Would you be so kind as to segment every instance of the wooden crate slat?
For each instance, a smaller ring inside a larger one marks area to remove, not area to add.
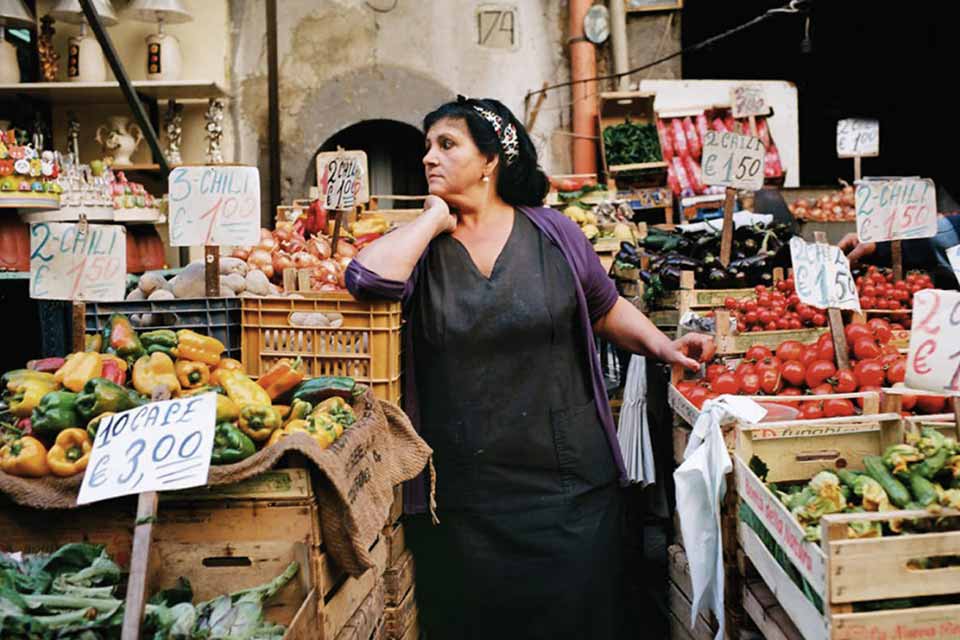
[[[384,614],[384,629],[388,638],[400,638],[404,637],[407,631],[414,623],[418,616],[418,610],[416,604],[415,588],[409,590],[401,602],[396,606],[386,606]]]
[[[383,586],[382,581],[378,581],[374,587],[338,634],[335,640],[369,640],[382,621],[385,607]]]
[[[389,606],[397,606],[408,593],[414,582],[415,565],[411,551],[406,551],[395,565],[388,568],[384,573],[385,596],[386,602]]]
[[[349,577],[331,593],[327,591],[323,608],[321,613],[324,638],[334,638],[358,608],[380,579],[385,568],[387,548],[379,539],[370,552],[374,566],[358,577]],[[327,575],[321,575],[321,579],[326,579]],[[332,573],[328,567],[325,572]],[[327,558],[327,567],[331,564]]]
[[[960,636],[960,605],[946,605],[865,613],[837,614],[833,615],[832,640],[863,640],[869,638],[927,638],[937,640],[957,640]]]
[[[716,627],[711,628],[702,615],[698,615],[693,629],[689,627],[691,616],[691,604],[676,584],[671,581],[668,584],[668,605],[669,609],[682,625],[687,635],[696,640],[713,640],[716,634]]]
[[[752,620],[766,640],[803,640],[803,637],[762,580],[757,579],[745,582],[742,589],[744,608]]]

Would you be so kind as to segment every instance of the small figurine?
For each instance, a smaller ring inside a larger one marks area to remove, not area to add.
[[[224,162],[221,145],[223,130],[222,126],[224,105],[222,100],[216,99],[210,99],[207,111],[205,112],[207,139],[208,143],[207,152],[207,162],[211,164],[221,164]]]
[[[41,27],[37,42],[38,51],[43,79],[47,82],[53,82],[57,80],[59,55],[56,51],[53,45],[53,37],[56,31],[53,27],[54,20],[50,15],[46,15],[41,18]]]
[[[165,114],[164,125],[168,141],[166,154],[168,163],[172,165],[182,164],[182,159],[180,151],[182,140],[182,117],[183,105],[178,103],[174,100],[169,100],[168,105],[168,109]]]
[[[80,162],[79,155],[79,137],[80,127],[77,115],[74,111],[68,111],[67,137],[68,141],[68,152],[72,155],[73,161],[76,165]]]

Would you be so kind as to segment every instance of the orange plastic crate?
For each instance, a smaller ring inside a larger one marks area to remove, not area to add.
[[[301,357],[305,364],[308,377],[327,376],[348,376],[371,387],[378,398],[392,402],[399,402],[401,398],[401,306],[399,302],[362,302],[345,293],[331,293],[302,298],[242,298],[242,362],[249,375],[256,378],[266,371],[279,359]],[[344,320],[339,328],[310,326],[300,323],[295,327],[290,321],[293,313],[341,314]]]

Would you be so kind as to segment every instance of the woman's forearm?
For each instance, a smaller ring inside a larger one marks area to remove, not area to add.
[[[367,269],[386,279],[404,282],[409,279],[419,259],[433,238],[439,233],[441,228],[437,216],[425,211],[411,222],[397,229],[372,243],[362,250],[356,258]]]
[[[642,355],[660,359],[673,348],[673,341],[661,331],[641,312],[623,298],[619,298],[612,309],[594,325],[595,332],[624,350]]]

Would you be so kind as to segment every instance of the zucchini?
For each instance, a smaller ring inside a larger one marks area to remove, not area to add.
[[[871,478],[877,481],[886,492],[892,503],[899,507],[903,508],[911,501],[911,497],[910,493],[905,486],[890,473],[880,456],[866,456],[863,461],[866,472]]]
[[[856,482],[858,477],[864,475],[862,472],[845,469],[839,469],[836,473],[843,484],[852,490],[856,490]]]
[[[924,508],[937,501],[938,493],[933,483],[918,472],[912,472],[909,479],[911,492],[918,503]]]
[[[911,468],[910,475],[918,474],[928,480],[932,478],[943,469],[950,455],[949,449],[945,447],[940,449],[931,456],[927,457],[922,461],[916,464]]]

